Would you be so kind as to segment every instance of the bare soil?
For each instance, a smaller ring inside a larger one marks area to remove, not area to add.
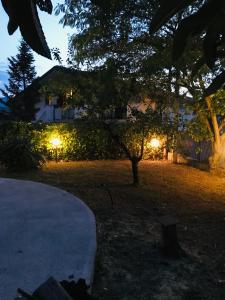
[[[57,186],[70,192],[82,199],[95,213],[97,224],[98,249],[96,261],[96,269],[93,287],[93,294],[97,299],[120,300],[183,299],[187,300],[204,299],[220,300],[225,299],[225,177],[221,177],[189,167],[162,162],[156,162],[144,161],[140,163],[140,176],[142,184],[138,187],[134,187],[130,184],[132,180],[129,161],[88,161],[86,162],[69,162],[49,163],[41,170],[22,174],[10,173],[0,169],[0,176],[34,180]],[[165,258],[160,251],[160,230],[159,217],[169,214],[179,218],[178,233],[180,244],[185,253],[183,258],[176,260]]]

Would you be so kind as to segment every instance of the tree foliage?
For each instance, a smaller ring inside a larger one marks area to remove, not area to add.
[[[142,0],[143,1],[131,0],[116,1],[118,0],[107,1],[107,5],[102,1],[69,1],[64,4],[60,5],[56,8],[56,12],[64,14],[61,21],[65,25],[75,27],[78,33],[73,36],[71,40],[71,46],[73,46],[73,54],[75,54],[75,61],[78,63],[90,62],[88,63],[104,62],[109,59],[117,60],[117,67],[121,67],[121,72],[125,66],[132,69],[136,68],[139,61],[137,54],[138,51],[140,58],[145,55],[141,51],[147,51],[146,47],[149,48],[150,42],[148,33],[151,17],[156,1]]]
[[[23,172],[31,169],[35,169],[40,167],[44,162],[44,157],[39,148],[38,147],[36,135],[32,125],[28,123],[16,122],[8,122],[4,123],[1,123],[0,132],[0,160],[3,166],[10,170]]]
[[[34,59],[33,54],[30,48],[26,42],[22,40],[20,45],[18,48],[18,54],[14,57],[8,58],[9,63],[8,68],[8,72],[9,76],[8,85],[5,85],[5,88],[0,90],[5,98],[6,96],[7,102],[3,102],[9,107],[10,113],[10,117],[19,120],[27,120],[29,121],[33,119],[35,111],[35,107],[34,107],[36,100],[35,94],[30,90],[25,90],[32,82],[36,78],[36,73],[34,63]]]
[[[176,60],[181,57],[190,38],[197,36],[203,36],[203,52],[202,56],[199,60],[197,66],[199,67],[206,63],[213,71],[217,76],[205,92],[206,96],[210,95],[214,93],[223,86],[225,79],[224,61],[225,53],[225,20],[224,16],[225,4],[224,0],[209,0],[205,1],[193,0],[175,0],[171,1],[160,1],[160,6],[156,12],[152,21],[150,33],[156,32],[160,27],[164,25],[175,15],[179,13],[181,14],[184,10],[189,8],[194,3],[199,3],[200,7],[191,14],[183,18],[176,31],[173,48],[173,59]]]
[[[61,22],[65,25],[71,26],[76,28],[76,33],[71,37],[69,51],[70,54],[69,61],[72,67],[78,68],[84,65],[89,69],[99,70],[103,74],[101,79],[95,82],[102,82],[102,88],[96,86],[95,98],[105,99],[101,103],[107,105],[107,99],[123,103],[131,99],[133,93],[133,100],[138,101],[143,100],[146,96],[161,101],[166,99],[172,104],[174,96],[174,70],[171,65],[170,52],[172,41],[172,28],[176,28],[178,20],[170,26],[169,34],[161,33],[153,37],[149,33],[152,17],[158,6],[158,2],[145,0],[128,0],[118,1],[114,0],[107,2],[107,6],[103,1],[72,1],[70,0],[57,7],[57,13],[62,13],[62,17]],[[86,90],[92,82],[87,81]]]

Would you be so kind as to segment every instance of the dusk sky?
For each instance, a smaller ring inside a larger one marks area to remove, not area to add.
[[[46,13],[39,11],[39,16],[41,20],[42,25],[49,47],[50,48],[57,47],[60,49],[61,55],[64,61],[64,65],[66,63],[68,40],[68,35],[75,32],[75,30],[68,27],[64,28],[59,22],[60,17],[56,17],[54,14],[50,15]],[[5,80],[7,67],[7,57],[14,56],[17,52],[17,47],[19,46],[21,37],[20,31],[18,30],[10,37],[7,32],[8,17],[4,10],[0,4],[0,30],[1,34],[0,53],[0,84]],[[34,53],[36,70],[39,76],[43,74],[53,66],[57,64],[57,62],[49,60],[35,53]],[[53,0],[52,2],[54,7],[58,3],[63,3],[63,0]]]

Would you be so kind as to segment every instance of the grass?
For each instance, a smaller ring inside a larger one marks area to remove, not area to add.
[[[129,161],[83,161],[82,162],[54,163],[49,163],[41,170],[22,174],[10,173],[0,169],[0,177],[9,177],[39,181],[60,187],[72,193],[80,198],[94,211],[97,222],[98,249],[93,294],[99,299],[117,300],[172,299],[225,299],[225,264],[224,260],[225,248],[225,179],[193,168],[180,165],[175,165],[164,162],[155,162],[145,161],[140,164],[140,175],[142,183],[140,187],[133,187]],[[178,229],[180,243],[185,252],[186,256],[179,260],[168,260],[160,254],[160,226],[157,218],[167,214],[173,215],[179,218],[180,222]]]

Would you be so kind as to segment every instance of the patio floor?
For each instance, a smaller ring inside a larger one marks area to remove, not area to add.
[[[22,288],[28,292],[32,292],[41,284],[51,276],[58,280],[76,280],[83,277],[89,285],[92,280],[96,248],[96,234],[95,217],[89,208],[80,200],[69,193],[57,188],[44,184],[28,181],[0,178],[0,241],[1,245],[0,250],[0,299],[3,300],[15,299],[17,288]]]

